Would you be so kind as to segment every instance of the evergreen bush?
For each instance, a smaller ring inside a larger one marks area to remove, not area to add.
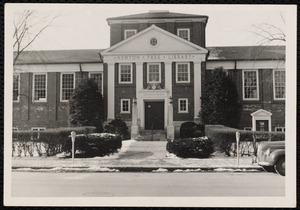
[[[180,129],[180,138],[188,138],[201,137],[205,135],[204,130],[204,126],[200,124],[197,124],[193,122],[185,122],[181,124]]]
[[[186,158],[206,158],[210,156],[213,152],[214,151],[212,142],[209,138],[205,137],[200,137],[196,138],[185,138],[181,139],[169,140],[167,144],[167,151],[174,154],[179,157]]]
[[[111,133],[122,136],[120,137],[125,140],[130,138],[130,137],[127,125],[126,124],[123,120],[119,119],[114,119],[106,125],[105,124],[104,131],[106,133]]]

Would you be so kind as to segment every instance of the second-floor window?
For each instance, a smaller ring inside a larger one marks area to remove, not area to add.
[[[182,38],[188,40],[186,41],[190,41],[190,29],[188,28],[180,28],[178,29],[177,30],[177,35]]]
[[[137,32],[137,30],[135,29],[128,29],[124,30],[124,39],[126,39],[136,34]]]
[[[119,75],[119,83],[121,84],[132,83],[132,64],[120,64]]]
[[[259,91],[258,75],[258,71],[256,70],[244,70],[243,73],[243,99],[246,100],[258,100],[259,98],[258,89]]]
[[[33,77],[33,101],[38,102],[46,102],[47,94],[47,75],[45,74],[34,74]]]
[[[176,66],[176,82],[179,83],[189,83],[190,81],[190,72],[189,63],[177,63]]]
[[[13,101],[17,102],[19,101],[20,89],[20,75],[18,74],[14,74],[13,77]]]
[[[63,73],[61,76],[61,101],[65,102],[69,100],[71,97],[75,88],[75,74],[71,73]]]
[[[149,63],[148,65],[147,72],[147,82],[150,83],[160,83],[161,81],[161,72],[160,65],[159,63],[155,63],[153,64]]]
[[[275,70],[273,73],[274,82],[273,80],[274,88],[274,99],[285,99],[285,71],[283,70]]]
[[[101,94],[103,94],[102,89],[103,91],[103,74],[101,73],[90,73],[89,75],[91,79],[92,79],[96,82],[98,86],[98,90],[99,90]]]

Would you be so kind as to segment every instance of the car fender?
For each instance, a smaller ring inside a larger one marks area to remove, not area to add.
[[[285,149],[277,149],[279,150],[274,150],[270,155],[270,159],[272,160],[273,164],[274,165],[280,157],[285,156]]]

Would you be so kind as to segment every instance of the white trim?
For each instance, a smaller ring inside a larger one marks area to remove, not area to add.
[[[134,32],[134,34],[132,36],[136,34],[137,33],[137,29],[125,29],[124,32],[124,39],[130,38],[128,37],[127,36],[127,32]],[[131,36],[130,35],[130,37],[131,37]]]
[[[32,89],[32,102],[47,102],[47,84],[48,86],[47,81],[47,73],[33,73],[33,75],[32,79],[33,77],[32,86],[33,84]],[[41,100],[37,100],[33,99],[35,98],[35,76],[37,75],[45,75],[45,98]]]
[[[161,83],[161,63],[147,63],[147,83]],[[159,69],[159,81],[149,81],[149,66],[151,65],[158,65]]]
[[[285,132],[285,127],[275,127],[275,132]],[[278,129],[282,129],[282,131],[278,131]]]
[[[246,101],[250,101],[259,100],[259,74],[258,70],[242,70],[242,84],[243,100]],[[255,71],[256,73],[257,89],[257,97],[255,98],[245,98],[245,92],[244,79],[245,81],[244,73],[247,72],[252,72],[250,71]]]
[[[154,19],[120,19],[116,20],[107,19],[108,25],[124,23],[149,23],[155,22],[159,23],[168,22],[203,22],[207,22],[207,18],[205,17],[195,17],[193,18],[176,18],[175,20],[173,19],[164,19],[166,18],[161,19],[161,18],[153,20]]]
[[[91,75],[94,74],[101,74],[102,76],[101,90],[102,98],[103,96],[103,72],[89,72],[88,78],[89,77],[91,80]]]
[[[188,113],[189,112],[188,109],[188,99],[186,98],[178,98],[178,113]],[[180,110],[180,103],[181,101],[185,101],[186,105],[186,110]]]
[[[190,83],[190,63],[188,62],[180,62],[176,63],[176,83]],[[188,81],[178,81],[178,65],[180,65],[181,64],[187,64],[188,66]]]
[[[118,76],[119,74],[118,79],[119,84],[132,84],[133,82],[133,67],[132,63],[120,63],[119,65],[118,72]],[[130,66],[130,81],[121,81],[121,66]]]
[[[178,36],[183,39],[186,39],[181,37],[179,35],[180,30],[181,31],[187,31],[188,33],[188,37],[187,41],[190,41],[190,28],[177,28],[177,36]]]
[[[31,127],[31,131],[35,130],[40,131],[45,131],[46,129],[46,127]]]
[[[67,102],[70,100],[62,100],[62,80],[63,76],[61,75],[69,74],[73,74],[73,90],[75,90],[76,84],[76,82],[75,73],[71,72],[70,73],[64,72],[65,73],[60,73],[60,102]]]
[[[131,112],[131,107],[130,109],[131,105],[131,100],[129,99],[121,99],[121,109],[120,109],[122,114],[130,114]],[[128,103],[128,111],[124,111],[123,108],[123,104],[126,100]]]
[[[13,100],[13,102],[20,102],[20,75],[18,72],[17,74],[13,74],[13,83],[14,81],[14,76],[18,76],[18,93],[17,100]],[[13,86],[13,90],[14,92],[14,88]]]
[[[252,120],[252,127],[253,131],[256,131],[256,121],[259,120],[267,120],[268,122],[268,130],[271,131],[271,119],[272,113],[267,111],[263,109],[260,109],[256,111],[252,113],[251,112]]]
[[[273,72],[273,98],[274,100],[283,101],[286,99],[284,98],[276,98],[275,83],[275,73],[276,71],[281,72],[279,71],[285,72],[285,70],[283,69],[274,69]],[[286,78],[285,80],[285,92],[286,90]]]

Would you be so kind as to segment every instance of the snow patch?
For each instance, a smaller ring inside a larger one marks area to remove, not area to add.
[[[218,169],[214,169],[214,171],[221,172],[241,172],[242,170],[241,169],[237,169],[225,168],[216,168]]]
[[[171,159],[172,158],[176,158],[181,159],[175,155],[175,154],[167,152],[166,155],[166,157]]]
[[[178,169],[177,169],[172,172],[196,172],[203,171],[199,168],[197,169],[184,169],[186,170]]]
[[[159,169],[151,171],[154,172],[168,172],[168,170],[163,168],[159,168]]]

